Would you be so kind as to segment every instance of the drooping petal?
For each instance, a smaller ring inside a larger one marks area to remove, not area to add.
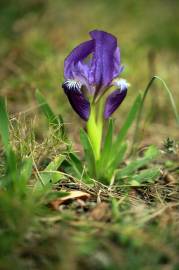
[[[90,32],[91,37],[94,41],[94,50],[92,62],[90,71],[89,76],[89,83],[104,87],[108,86],[111,82],[113,78],[113,74],[115,73],[115,63],[114,63],[119,55],[120,54],[116,53],[115,61],[114,62],[114,57],[117,47],[117,39],[112,35],[106,32],[97,30],[95,30]]]
[[[72,107],[75,111],[83,120],[87,121],[89,117],[90,113],[90,105],[89,101],[88,101],[80,90],[81,86],[78,82],[67,80],[68,81],[64,82],[62,86],[66,95],[67,95],[69,101]]]
[[[120,90],[119,89],[114,91],[107,97],[104,109],[104,117],[105,119],[109,118],[112,114],[120,105],[124,99],[127,93],[127,88],[122,88],[124,89]]]
[[[80,44],[80,45],[73,49],[71,53],[69,54],[65,60],[64,65],[64,75],[66,79],[74,79],[73,74],[73,72],[77,71],[77,67],[78,62],[80,62],[84,60],[87,56],[93,52],[94,46],[94,41],[92,40],[90,40],[85,42]],[[81,64],[80,68],[83,68],[83,64],[82,66]],[[86,73],[86,70],[85,71],[84,69],[84,73]],[[86,66],[84,66],[85,69],[86,69]]]

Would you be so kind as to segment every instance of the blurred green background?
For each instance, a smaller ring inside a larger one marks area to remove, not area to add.
[[[60,86],[63,81],[63,62],[68,53],[79,43],[89,39],[88,32],[93,29],[101,29],[112,33],[117,36],[121,51],[121,60],[125,68],[122,77],[127,79],[131,84],[127,99],[115,115],[120,123],[120,118],[126,114],[133,99],[140,90],[144,90],[149,80],[153,75],[157,75],[164,79],[171,90],[179,108],[179,55],[178,51],[179,45],[179,1],[175,0],[137,0],[94,0],[88,1],[76,0],[1,0],[0,7],[0,65],[1,95],[7,95],[11,114],[29,111],[35,111],[36,105],[34,97],[34,92],[36,88],[40,89],[49,101],[57,113],[63,113],[66,122],[76,121],[78,117],[72,112]],[[161,83],[156,83],[152,90],[146,106],[146,119],[150,122],[157,123],[162,136],[167,136],[165,129],[170,123],[174,134],[175,124],[170,104]],[[148,129],[153,131],[154,126],[148,125]]]

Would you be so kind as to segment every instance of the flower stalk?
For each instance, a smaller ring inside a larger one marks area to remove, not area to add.
[[[89,119],[87,122],[87,131],[94,153],[95,159],[96,161],[100,159],[100,155],[102,139],[103,124],[103,120],[102,113],[101,114],[102,108],[101,103],[99,103],[99,113],[97,116],[97,108],[94,103],[91,106],[91,110]]]

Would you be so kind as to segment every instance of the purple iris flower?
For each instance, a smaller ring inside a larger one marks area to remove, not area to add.
[[[91,40],[82,43],[71,51],[65,60],[64,65],[64,73],[65,81],[62,86],[66,94],[71,105],[81,118],[87,121],[90,115],[90,107],[92,102],[97,102],[104,93],[112,86],[117,86],[117,90],[113,91],[106,99],[104,106],[104,118],[106,119],[110,117],[113,112],[117,109],[124,99],[127,93],[127,89],[128,85],[124,79],[117,80],[117,78],[123,69],[120,63],[120,50],[117,44],[117,39],[112,35],[106,32],[98,30],[90,31]]]

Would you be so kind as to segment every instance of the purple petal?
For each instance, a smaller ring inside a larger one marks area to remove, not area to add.
[[[117,59],[119,56],[118,52],[116,52],[117,46],[117,42],[116,38],[112,35],[103,31],[95,30],[91,32],[90,33],[90,34],[94,41],[95,42],[94,47],[94,51],[91,68],[89,76],[89,80],[91,84],[95,84],[99,86],[104,86],[102,87],[108,86],[111,82],[113,78],[113,74],[117,72],[114,71],[116,70],[115,65],[116,60],[119,61],[119,59]],[[114,58],[115,53],[116,53],[116,54]],[[115,62],[114,59],[115,58]]]
[[[127,93],[127,88],[122,89],[124,90],[116,90],[114,91],[107,97],[104,109],[104,117],[105,119],[109,118],[116,109],[117,109],[124,99]]]
[[[84,85],[89,93],[93,94],[94,91],[93,90],[92,86],[89,85],[88,78],[89,71],[90,67],[88,63],[84,63],[81,61],[79,61],[74,67],[72,72],[73,76],[74,79],[81,82],[82,85]]]
[[[82,93],[79,88],[80,88],[80,86],[79,84],[74,82],[73,85],[70,85],[70,80],[69,80],[65,82],[62,86],[66,95],[67,95],[69,101],[72,107],[75,111],[83,120],[87,121],[89,117],[90,113],[90,104],[89,102]]]
[[[119,74],[123,71],[124,67],[120,65],[120,50],[118,46],[115,51],[113,60],[114,62],[113,78],[113,79],[119,76]]]
[[[83,63],[82,61],[79,61],[76,66],[76,71],[75,69],[74,73],[81,74],[81,76],[85,77],[83,78],[88,78],[89,67],[87,63]]]
[[[78,63],[82,61],[90,54],[91,54],[94,48],[94,42],[92,39],[81,44],[72,50],[72,51],[69,55],[65,60],[64,65],[64,75],[66,79],[74,79],[73,74],[74,71],[78,72],[77,71],[78,67],[77,66]],[[85,68],[84,73],[86,73],[86,66],[83,68]],[[84,67],[81,64],[80,69]]]

